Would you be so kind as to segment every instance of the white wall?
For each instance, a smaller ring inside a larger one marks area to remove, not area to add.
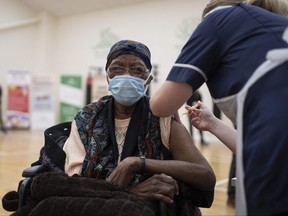
[[[152,63],[158,65],[159,71],[158,83],[154,83],[151,87],[152,93],[159,88],[160,84],[165,80],[168,73],[179,53],[181,48],[184,44],[192,31],[201,19],[202,11],[208,1],[187,1],[183,0],[178,1],[152,2],[123,7],[119,7],[114,9],[65,17],[58,21],[57,42],[57,54],[56,67],[59,73],[76,74],[87,74],[90,65],[104,67],[109,49],[113,43],[121,39],[129,39],[141,41],[149,47],[152,53]],[[204,86],[202,92],[207,95],[207,90]],[[207,102],[210,103],[210,97],[208,96]]]
[[[180,51],[178,46],[185,44],[181,39],[177,38],[177,34],[179,34],[184,21],[188,18],[195,20],[200,20],[200,16],[206,1],[170,1],[150,3],[140,4],[120,8],[116,8],[108,11],[101,11],[63,18],[58,22],[57,47],[57,60],[56,67],[63,73],[81,73],[87,71],[87,65],[93,65],[104,66],[106,56],[110,45],[120,39],[131,39],[140,41],[148,45],[152,53],[152,62],[159,65],[161,70],[161,80],[165,79],[168,72]],[[94,49],[98,44],[106,46],[102,49]],[[104,54],[99,57],[99,53]]]
[[[57,87],[59,84],[59,79],[61,74],[72,74],[83,75],[84,81],[88,73],[90,66],[97,66],[104,67],[108,50],[113,43],[121,39],[129,39],[141,41],[149,47],[152,53],[152,63],[158,65],[159,71],[158,82],[153,84],[151,88],[152,94],[166,78],[169,71],[177,57],[182,47],[189,36],[200,20],[202,11],[209,0],[174,0],[161,2],[150,2],[105,10],[57,18],[45,11],[37,12],[15,0],[0,0],[0,57],[1,61],[0,68],[0,83],[3,87],[4,93],[4,113],[5,111],[6,91],[5,80],[6,72],[11,69],[24,70],[30,71],[32,75],[43,74],[49,74]],[[211,106],[211,100],[206,86],[202,86],[200,90],[204,96],[204,102]],[[13,23],[27,20],[31,23],[12,28]],[[5,29],[5,26],[11,26]]]
[[[16,1],[1,0],[0,3],[0,54],[1,63],[0,66],[1,84],[5,84],[5,72],[9,69],[22,69],[29,70],[33,67],[33,63],[30,58],[35,51],[35,47],[33,42],[36,38],[37,26],[32,21],[29,25],[29,22],[23,22],[35,17],[36,13],[28,7]]]
[[[3,104],[2,105],[4,113],[6,109],[6,72],[9,70],[30,70],[34,67],[30,57],[34,55],[35,49],[34,42],[36,38],[37,26],[37,21],[30,19],[35,17],[36,13],[28,7],[16,1],[1,0],[0,3],[0,70],[0,84],[2,87],[4,97],[2,100]]]

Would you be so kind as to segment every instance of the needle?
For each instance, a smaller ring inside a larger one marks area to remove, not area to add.
[[[189,108],[189,110],[192,109],[197,109],[200,105],[198,101],[197,103]],[[186,112],[182,113],[182,115],[188,114],[188,109]]]

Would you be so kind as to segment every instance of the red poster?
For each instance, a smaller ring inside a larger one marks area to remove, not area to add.
[[[17,128],[24,129],[30,127],[29,106],[29,101],[30,73],[26,71],[8,71],[7,82],[8,89],[7,106],[8,104],[7,111],[6,122],[7,128]]]
[[[10,85],[12,86],[8,86],[8,99],[9,97],[8,104],[8,110],[18,111],[21,112],[28,113],[29,111],[29,90],[28,85],[19,86],[15,85]]]

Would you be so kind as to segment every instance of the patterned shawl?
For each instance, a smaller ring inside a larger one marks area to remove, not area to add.
[[[114,100],[112,96],[104,96],[96,102],[86,106],[76,115],[75,119],[78,129],[79,134],[86,151],[86,156],[83,163],[82,172],[82,176],[104,179],[114,170],[117,165],[118,155],[118,149],[115,136],[114,107]],[[161,140],[159,118],[153,115],[149,108],[149,101],[148,97],[144,97],[137,102],[137,103],[129,124],[123,149],[121,160],[129,156],[138,156],[142,155],[147,158],[160,159],[158,160],[164,159],[163,150],[167,152],[168,151],[164,146]]]

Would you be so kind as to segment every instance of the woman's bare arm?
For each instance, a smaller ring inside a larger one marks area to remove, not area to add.
[[[202,190],[211,190],[215,187],[216,178],[213,170],[209,163],[198,149],[194,143],[188,131],[184,125],[179,123],[175,121],[171,121],[171,132],[170,149],[172,153],[173,159],[174,160],[179,162],[179,167],[175,166],[175,170],[172,170],[176,173],[172,176]]]
[[[192,88],[189,84],[182,82],[165,81],[163,84],[156,93],[151,96],[150,103],[151,109],[154,115],[159,116],[168,116],[172,115],[177,112],[177,111],[188,99],[192,94],[193,93]]]
[[[216,179],[215,180],[215,175],[211,167],[207,161],[194,144],[189,133],[185,127],[185,126],[173,120],[171,124],[171,132],[170,149],[172,153],[173,160],[165,160],[145,159],[145,168],[144,172],[152,175],[155,174],[159,174],[163,173],[175,179],[178,179],[191,185],[199,189],[204,190],[211,190],[214,188]],[[119,163],[117,167],[108,178],[107,180],[112,182],[123,186],[127,186],[129,182],[135,173],[139,172],[141,168],[141,162],[140,158],[136,157],[128,157]]]

